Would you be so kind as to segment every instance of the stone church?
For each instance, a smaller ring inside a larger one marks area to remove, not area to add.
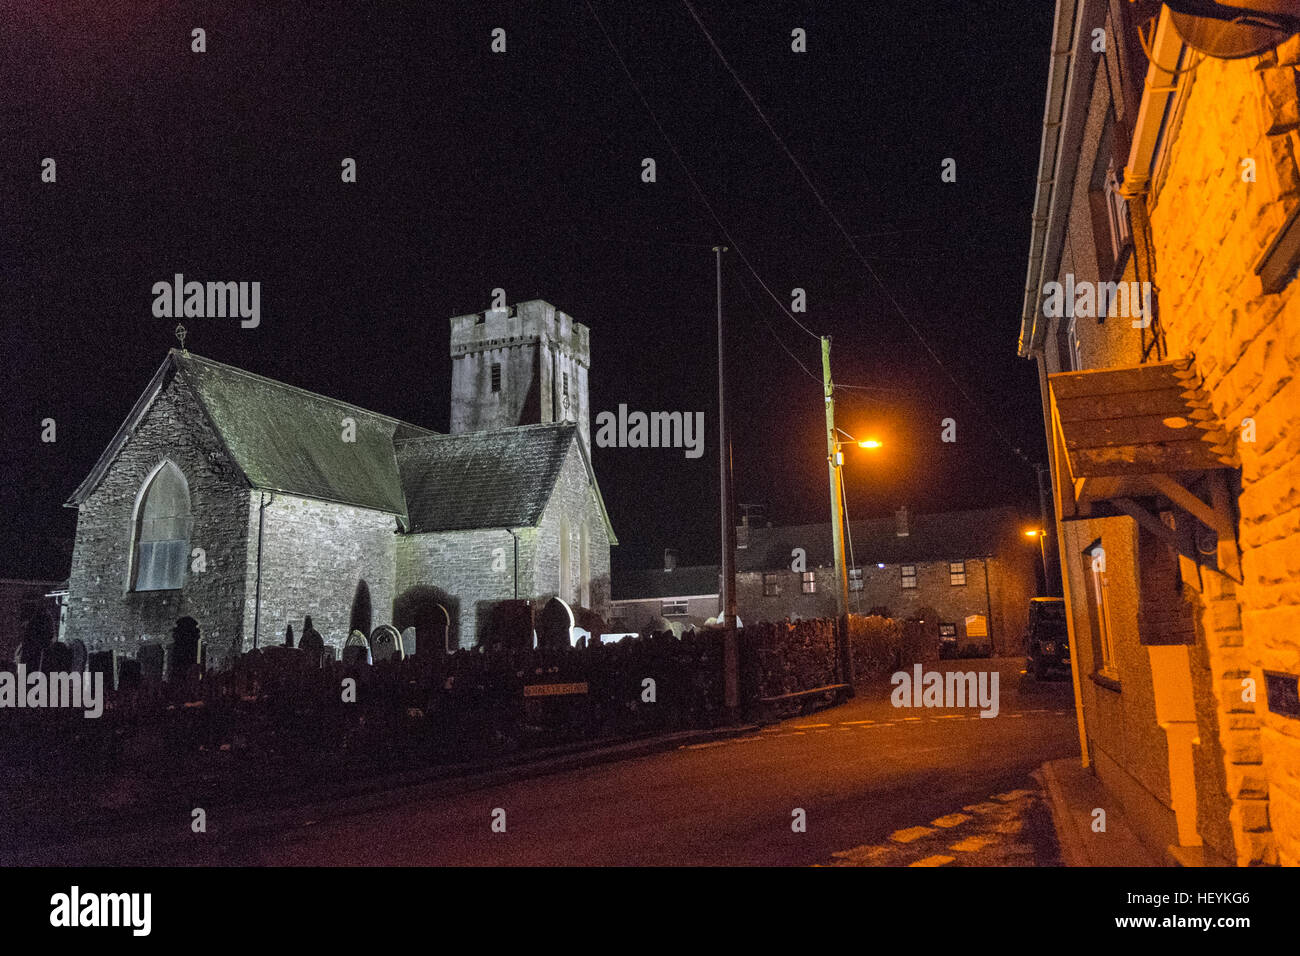
[[[306,614],[329,645],[343,646],[357,589],[369,592],[375,626],[391,622],[405,628],[413,606],[435,602],[447,610],[446,648],[475,646],[499,601],[561,597],[570,604],[608,613],[610,546],[617,543],[593,471],[589,440],[589,329],[544,301],[451,318],[451,434],[446,435],[173,348],[100,458],[67,504],[79,509],[64,639],[131,654],[141,642],[166,642],[179,616],[199,620],[212,664],[235,650],[282,643],[287,624],[299,634]]]

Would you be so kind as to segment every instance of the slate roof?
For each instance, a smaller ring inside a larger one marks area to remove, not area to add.
[[[576,444],[583,456],[589,478],[595,488],[594,476],[573,422],[539,424],[449,436],[439,435],[400,441],[396,444],[398,462],[408,507],[409,529],[412,533],[532,526],[538,523],[554,488],[570,448]],[[603,513],[604,506],[597,488],[596,495]]]
[[[956,560],[998,554],[1012,543],[1028,524],[1037,524],[1037,518],[1026,518],[1012,508],[988,509],[928,514],[909,514],[909,535],[897,536],[895,517],[850,521],[854,558],[859,566],[870,564],[900,564],[936,560]],[[833,565],[831,527],[828,523],[779,527],[749,527],[749,547],[736,551],[738,572],[789,570],[793,548],[805,549],[808,568]]]
[[[720,566],[681,566],[668,571],[661,568],[626,571],[612,577],[613,601],[654,599],[718,594],[720,590]]]
[[[102,456],[67,504],[76,507],[92,493],[123,446],[163,389],[178,375],[190,388],[234,464],[252,487],[395,514],[413,533],[532,526],[539,522],[571,446],[578,447],[612,544],[617,544],[589,459],[574,422],[549,423],[449,436],[173,348]],[[355,421],[355,442],[342,441],[343,418]]]
[[[393,445],[394,439],[435,434],[430,430],[173,348],[93,471],[72,496],[69,504],[78,505],[93,491],[120,449],[164,387],[177,375],[191,389],[234,464],[253,487],[401,515],[407,512]],[[355,442],[343,442],[344,417],[355,421]]]

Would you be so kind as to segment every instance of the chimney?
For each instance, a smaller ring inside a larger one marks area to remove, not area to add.
[[[665,549],[664,554],[664,572],[671,572],[677,566],[677,551],[674,549]]]
[[[905,537],[909,535],[909,519],[907,506],[903,505],[896,512],[896,537]]]

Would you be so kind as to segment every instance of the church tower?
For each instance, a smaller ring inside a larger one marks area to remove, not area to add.
[[[522,425],[567,421],[576,422],[585,447],[590,453],[588,385],[589,355],[589,329],[543,300],[534,300],[450,319],[452,370],[450,428],[452,435]]]

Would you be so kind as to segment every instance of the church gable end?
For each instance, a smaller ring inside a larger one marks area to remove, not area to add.
[[[208,643],[229,643],[236,637],[242,616],[248,528],[248,485],[242,473],[231,462],[196,396],[166,362],[103,458],[77,492],[78,522],[71,572],[67,639],[82,639],[88,647],[115,647],[128,654],[143,640],[167,642],[176,619],[187,614],[199,620]]]

